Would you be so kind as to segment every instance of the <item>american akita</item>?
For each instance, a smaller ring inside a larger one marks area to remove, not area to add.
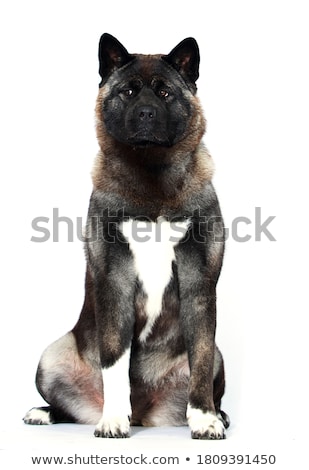
[[[37,388],[50,407],[32,408],[23,419],[27,424],[47,424],[61,422],[94,423],[97,437],[129,437],[131,425],[156,426],[189,424],[193,439],[224,439],[229,418],[220,408],[225,386],[223,359],[215,343],[216,315],[216,286],[222,263],[224,248],[224,229],[219,204],[211,181],[213,170],[211,157],[201,140],[207,126],[196,93],[196,82],[199,72],[199,48],[194,38],[186,38],[167,55],[130,54],[112,35],[105,34],[100,38],[99,55],[101,80],[96,108],[97,134],[100,149],[93,170],[93,191],[90,202],[85,241],[87,264],[85,301],[77,324],[71,331],[48,347],[41,357],[36,378]]]

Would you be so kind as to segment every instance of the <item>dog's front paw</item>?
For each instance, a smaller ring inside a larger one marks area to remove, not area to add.
[[[121,416],[105,417],[104,413],[96,428],[94,433],[95,437],[110,438],[126,438],[130,437],[130,421],[129,417],[125,416]]]
[[[188,405],[187,417],[189,425],[191,429],[191,437],[194,439],[201,439],[216,440],[225,439],[225,429],[223,424],[221,420],[213,413],[209,412],[204,413],[204,412],[198,409],[192,408]]]

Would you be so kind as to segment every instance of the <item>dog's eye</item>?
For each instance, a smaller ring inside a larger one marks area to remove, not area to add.
[[[123,95],[127,97],[131,97],[133,94],[133,89],[126,89],[122,91]]]
[[[168,91],[164,89],[160,89],[159,92],[159,96],[163,98],[167,98],[169,96],[169,92]]]

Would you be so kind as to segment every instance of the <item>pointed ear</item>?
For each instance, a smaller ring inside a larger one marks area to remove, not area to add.
[[[103,81],[100,83],[100,87],[103,85],[111,73],[116,69],[121,67],[133,59],[133,58],[119,41],[114,37],[108,33],[104,33],[100,38],[99,47],[99,73]]]
[[[194,85],[199,76],[199,66],[200,58],[198,44],[194,38],[187,38],[178,44],[167,56],[163,56],[162,58],[177,70],[185,79],[189,79]]]

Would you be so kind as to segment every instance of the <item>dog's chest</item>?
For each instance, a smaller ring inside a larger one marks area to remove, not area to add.
[[[131,219],[121,223],[120,229],[127,240],[134,259],[134,264],[136,275],[141,283],[146,297],[145,312],[147,316],[146,324],[139,337],[140,341],[145,341],[162,309],[162,302],[165,290],[172,276],[172,263],[175,259],[175,247],[185,236],[187,232],[189,224],[189,220],[173,222],[168,221],[161,216],[156,222],[135,220]]]

